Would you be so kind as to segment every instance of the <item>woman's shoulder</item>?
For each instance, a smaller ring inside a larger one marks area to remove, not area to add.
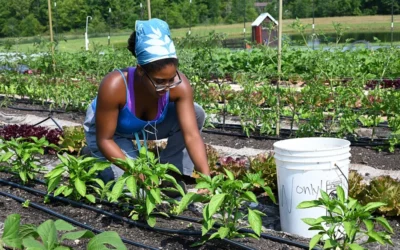
[[[99,94],[102,94],[107,96],[114,100],[125,99],[126,94],[125,91],[126,88],[124,82],[127,76],[126,75],[127,73],[123,70],[117,71],[119,70],[115,70],[110,72],[102,79],[99,89]]]
[[[101,84],[100,86],[104,85],[108,86],[121,85],[121,83],[123,84],[127,77],[127,70],[129,69],[125,68],[127,69],[116,69],[110,72],[106,75],[105,75],[100,84]]]
[[[193,90],[188,79],[187,79],[186,75],[179,71],[178,73],[179,73],[182,80],[182,83],[180,84],[176,87],[170,90],[170,100],[172,101],[176,101],[188,98],[192,98],[192,94]]]

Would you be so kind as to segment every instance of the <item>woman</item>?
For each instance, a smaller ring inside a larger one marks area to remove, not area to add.
[[[166,147],[160,154],[160,163],[172,163],[180,170],[183,175],[191,176],[194,169],[209,176],[209,170],[204,143],[200,135],[200,131],[204,125],[205,113],[203,109],[193,101],[192,89],[186,76],[177,70],[178,62],[173,42],[170,38],[170,31],[167,23],[158,19],[152,19],[148,21],[136,21],[135,29],[128,41],[128,48],[137,59],[137,66],[123,70],[117,70],[110,73],[102,80],[97,97],[88,108],[84,124],[86,139],[92,155],[113,162],[115,158],[135,158],[138,154],[138,149],[131,140],[152,140],[168,138],[168,143]],[[113,165],[101,173],[101,178],[105,181],[114,180],[120,177],[126,169]]]

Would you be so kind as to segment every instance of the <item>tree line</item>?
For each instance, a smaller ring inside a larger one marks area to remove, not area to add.
[[[157,0],[151,0],[151,7],[152,17],[157,17],[167,21],[171,28],[189,27],[189,25],[235,23],[248,22],[253,21],[261,12],[268,12],[275,17],[278,18],[278,0]],[[89,23],[90,32],[101,33],[110,31],[115,32],[119,30],[133,30],[136,19],[147,19],[147,0],[51,0],[53,23],[53,27],[58,32],[81,32],[85,29],[87,15],[92,17]],[[313,12],[316,17],[364,15],[390,14],[393,2],[394,13],[399,13],[400,5],[400,0],[284,0],[284,18],[297,18],[311,17]],[[48,33],[48,0],[19,0],[15,1],[5,0],[0,0],[0,37],[34,36]],[[254,2],[263,2],[268,4],[264,7],[256,7]]]

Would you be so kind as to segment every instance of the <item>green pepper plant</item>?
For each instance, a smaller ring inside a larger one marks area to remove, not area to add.
[[[8,163],[12,172],[18,173],[19,177],[25,185],[29,180],[34,179],[38,171],[43,170],[43,167],[39,166],[39,160],[38,155],[44,155],[44,147],[51,148],[55,148],[56,146],[48,142],[44,136],[40,140],[36,137],[23,138],[21,137],[16,139],[6,140],[0,142],[0,152],[3,151],[3,153],[0,153],[0,162]]]
[[[66,158],[58,153],[58,158],[60,159],[61,163],[43,177],[46,178],[48,187],[47,188],[48,193],[54,192],[54,196],[63,195],[66,197],[70,196],[74,199],[78,200],[82,197],[84,197],[91,202],[95,204],[95,197],[87,192],[87,186],[90,184],[97,183],[101,188],[105,184],[99,179],[97,177],[98,172],[103,170],[110,166],[110,162],[101,161],[93,157],[83,157],[85,156],[76,157],[72,155],[66,155]],[[68,183],[65,184],[61,183],[62,177],[64,173],[68,173]]]
[[[372,202],[362,206],[357,200],[350,197],[346,198],[345,193],[342,187],[338,186],[336,189],[337,194],[337,198],[329,196],[325,191],[321,190],[321,196],[318,200],[306,201],[301,202],[297,207],[299,209],[321,207],[327,210],[327,215],[316,218],[303,218],[302,220],[310,226],[309,230],[320,230],[311,240],[309,245],[310,249],[317,245],[320,240],[322,240],[323,249],[330,249],[334,250],[339,249],[344,250],[348,249],[355,250],[367,250],[361,245],[372,242],[377,242],[383,245],[388,244],[393,245],[390,234],[393,234],[393,229],[384,217],[374,217],[373,212],[378,208],[385,205],[385,203],[379,202]],[[384,231],[375,231],[375,224],[378,224],[384,228]],[[369,237],[366,241],[362,242],[363,236]]]
[[[173,164],[161,164],[152,152],[147,151],[146,147],[142,147],[137,158],[135,159],[126,158],[125,160],[119,159],[115,159],[115,164],[124,168],[125,172],[116,182],[111,193],[111,202],[116,202],[123,195],[125,185],[129,195],[133,198],[133,207],[134,207],[129,216],[134,220],[146,220],[151,227],[155,226],[156,220],[155,214],[159,214],[169,216],[165,213],[161,212],[154,212],[156,206],[160,204],[164,201],[169,202],[174,202],[165,195],[163,191],[175,192],[180,193],[183,197],[184,193],[183,188],[179,185],[174,177],[168,173],[172,171],[180,175],[180,171]],[[164,182],[172,184],[167,187]]]
[[[207,176],[200,173],[200,177],[197,181],[196,189],[206,189],[210,192],[208,193],[209,203],[203,208],[202,239],[194,245],[200,245],[211,239],[218,238],[222,239],[227,238],[232,238],[249,236],[256,238],[260,236],[262,228],[262,223],[261,216],[265,215],[261,212],[250,208],[244,209],[245,202],[253,202],[258,203],[256,195],[251,191],[255,188],[263,188],[273,202],[276,202],[275,197],[270,188],[265,185],[260,173],[255,174],[247,173],[243,180],[236,179],[233,173],[225,169],[226,175],[220,174],[213,177]],[[188,193],[182,199],[179,205],[173,212],[180,214],[191,202],[201,200],[198,194],[192,193]],[[249,228],[253,229],[254,233],[247,233],[239,232],[241,228]],[[247,219],[250,226],[241,226],[239,221]],[[220,227],[217,229],[215,224],[220,224]]]

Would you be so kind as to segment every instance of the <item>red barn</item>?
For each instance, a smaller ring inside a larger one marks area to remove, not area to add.
[[[274,45],[272,46],[276,46],[278,43],[278,22],[268,13],[261,13],[257,18],[252,24],[252,41],[258,44],[263,44],[269,46]]]

